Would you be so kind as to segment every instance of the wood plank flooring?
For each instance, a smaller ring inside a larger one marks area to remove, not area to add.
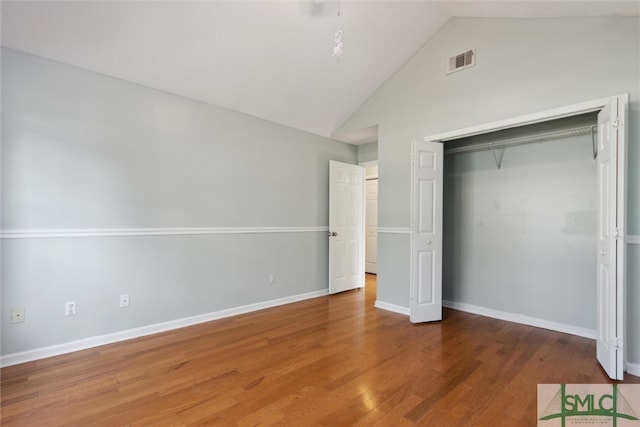
[[[230,425],[325,426],[532,426],[536,425],[536,385],[540,383],[610,383],[595,361],[595,342],[591,340],[446,309],[443,322],[413,325],[406,316],[374,308],[375,276],[367,275],[367,289],[323,297],[124,342],[1,369],[1,422],[3,426]],[[640,383],[640,378],[626,375],[626,383]]]

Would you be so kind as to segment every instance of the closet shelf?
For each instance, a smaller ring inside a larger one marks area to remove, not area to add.
[[[548,132],[522,137],[506,139],[502,140],[476,144],[467,146],[451,148],[445,148],[444,153],[446,155],[468,152],[473,152],[500,149],[522,145],[541,142],[551,140],[583,135],[594,135],[597,131],[597,126],[585,126],[574,128]]]

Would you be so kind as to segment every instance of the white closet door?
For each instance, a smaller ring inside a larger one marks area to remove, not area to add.
[[[598,248],[597,280],[598,284],[597,305],[597,359],[611,379],[623,380],[623,369],[624,273],[624,191],[625,165],[623,124],[626,123],[624,107],[620,108],[615,98],[609,105],[605,106],[598,115],[597,169],[598,195],[598,226],[597,230]]]
[[[412,151],[412,226],[411,259],[412,269],[410,313],[411,323],[442,320],[442,273],[443,199],[443,143],[429,142],[415,142]]]

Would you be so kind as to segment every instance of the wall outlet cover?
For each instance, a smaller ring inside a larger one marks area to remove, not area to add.
[[[65,303],[65,315],[68,316],[76,315],[77,313],[77,309],[76,302],[74,301],[69,301]]]
[[[21,323],[25,321],[25,308],[23,307],[20,307],[16,308],[12,308],[11,313],[11,323]]]

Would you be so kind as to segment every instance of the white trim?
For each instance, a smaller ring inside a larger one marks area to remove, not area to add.
[[[410,309],[407,307],[397,305],[385,302],[378,300],[376,300],[374,305],[376,309],[377,308],[389,311],[408,316],[410,315]]]
[[[583,328],[542,319],[515,313],[501,311],[465,303],[443,300],[443,306],[448,308],[502,320],[541,328],[559,332],[571,334],[592,339],[596,339],[596,330],[592,329]]]
[[[626,238],[626,243],[629,244],[640,244],[640,235],[627,235]]]
[[[52,238],[106,237],[158,236],[177,235],[208,235],[231,234],[248,234],[281,233],[320,232],[328,232],[328,226],[310,226],[308,227],[196,227],[174,228],[127,228],[117,229],[115,228],[95,229],[6,229],[0,230],[0,239]]]
[[[522,126],[568,117],[600,110],[617,96],[613,96],[552,109],[525,115],[505,119],[464,128],[428,136],[423,139],[426,141],[444,141],[461,138]],[[628,96],[628,94],[623,94],[619,97]]]
[[[377,230],[378,233],[395,234],[411,234],[411,228],[409,227],[378,227]]]
[[[305,293],[246,305],[194,316],[169,321],[103,335],[91,337],[75,341],[0,356],[0,368],[82,350],[168,331],[220,319],[283,305],[304,300],[328,295],[328,289]]]
[[[626,370],[627,374],[628,374],[640,377],[640,364],[636,364],[627,362],[626,365]]]

